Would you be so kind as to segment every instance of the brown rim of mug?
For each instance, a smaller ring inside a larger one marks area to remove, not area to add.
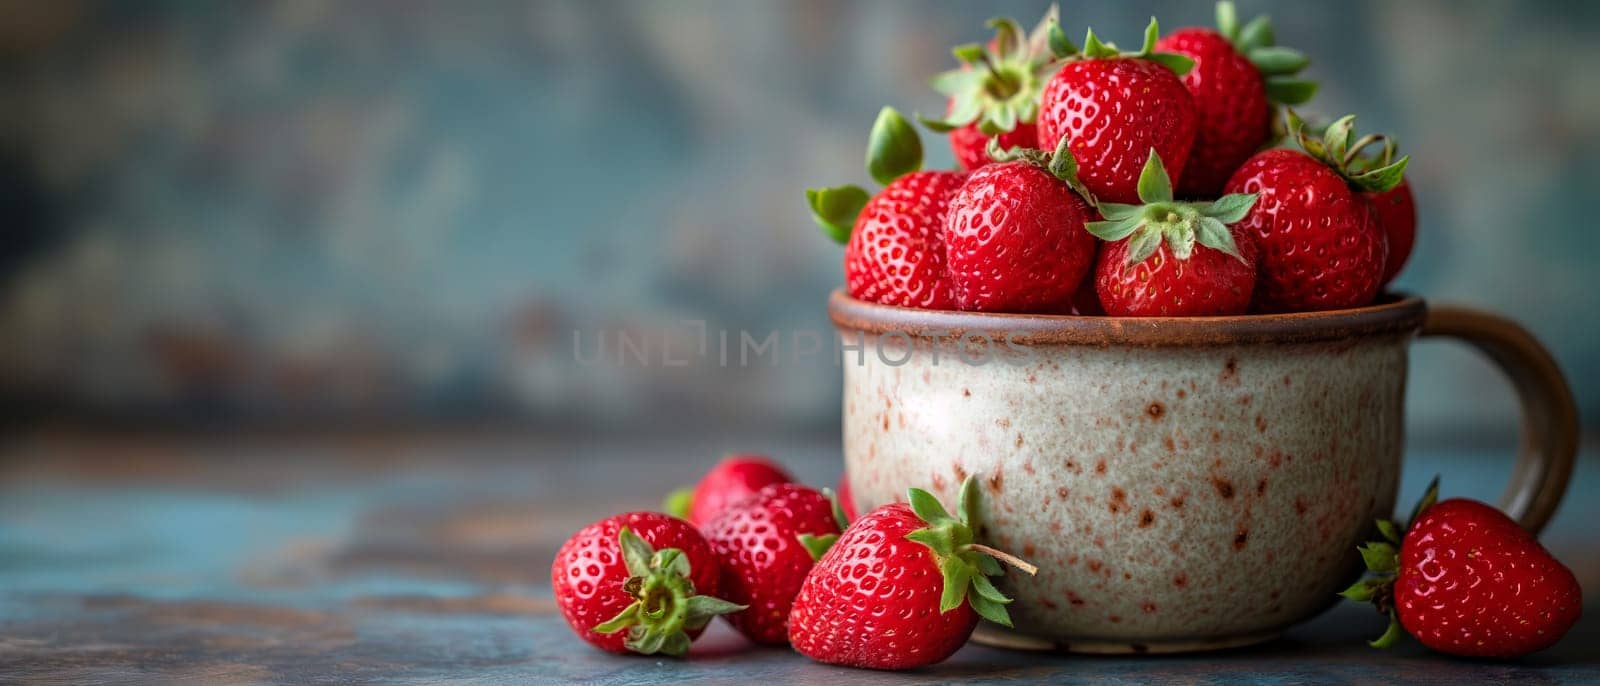
[[[1089,346],[1194,347],[1254,343],[1294,343],[1343,340],[1389,334],[1414,335],[1421,327],[1428,311],[1422,298],[1403,294],[1382,294],[1374,304],[1358,308],[1317,312],[1206,317],[1151,317],[1145,318],[1032,314],[1010,314],[918,309],[884,305],[857,300],[839,288],[830,295],[827,311],[837,329],[871,334],[900,333],[909,337],[951,339],[972,335],[985,335],[994,340],[1020,343]]]

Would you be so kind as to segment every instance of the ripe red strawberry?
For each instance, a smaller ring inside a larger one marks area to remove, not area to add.
[[[552,566],[552,584],[556,602],[568,624],[584,640],[609,652],[682,655],[714,616],[745,609],[716,597],[720,569],[711,549],[701,534],[685,521],[661,513],[635,512],[608,517],[584,528],[568,539],[558,552]]]
[[[717,557],[721,571],[719,596],[750,609],[726,615],[726,619],[747,638],[758,643],[787,644],[788,638],[787,623],[792,603],[813,563],[835,541],[844,525],[842,512],[836,514],[835,506],[824,494],[802,485],[789,483],[769,485],[751,497],[729,507],[704,527],[704,534]]]
[[[1389,249],[1382,282],[1385,286],[1393,280],[1404,267],[1414,247],[1417,216],[1410,184],[1403,179],[1398,185],[1388,191],[1378,192],[1364,192],[1363,195],[1374,208],[1378,223],[1387,237]]]
[[[1038,120],[1039,147],[1053,150],[1065,139],[1078,162],[1080,180],[1099,202],[1134,203],[1137,199],[1137,177],[1152,148],[1160,155],[1173,177],[1181,179],[1196,136],[1197,120],[1193,99],[1179,77],[1193,63],[1184,56],[1153,52],[1159,28],[1152,17],[1141,52],[1124,54],[1099,41],[1091,29],[1080,57],[1063,65],[1044,89]],[[1063,59],[1076,51],[1056,26],[1049,34],[1054,52]]]
[[[1227,193],[1253,193],[1259,197],[1254,207],[1237,225],[1256,239],[1260,254],[1254,309],[1267,312],[1297,312],[1357,307],[1371,303],[1381,286],[1388,246],[1371,205],[1358,194],[1362,191],[1386,191],[1398,184],[1409,158],[1366,172],[1349,168],[1353,116],[1344,117],[1329,127],[1322,141],[1310,139],[1298,117],[1289,112],[1290,128],[1306,152],[1284,149],[1265,150],[1251,157],[1224,186]]]
[[[1083,227],[1097,216],[1088,202],[1075,189],[1075,163],[1064,142],[1054,155],[1035,150],[1009,152],[1005,163],[985,166],[972,173],[951,199],[943,236],[956,304],[960,309],[1002,312],[1026,312],[1052,309],[1069,301],[1087,273],[1094,257],[1095,240]]]
[[[1248,308],[1256,277],[1254,244],[1249,235],[1226,226],[1241,219],[1255,203],[1254,195],[1229,195],[1212,202],[1183,203],[1174,201],[1171,185],[1158,156],[1152,151],[1139,180],[1139,195],[1143,205],[1100,204],[1107,221],[1089,223],[1089,232],[1106,241],[1099,251],[1095,282],[1104,313],[1113,316],[1217,316],[1243,314]]]
[[[1410,256],[1415,240],[1417,216],[1410,184],[1402,177],[1398,185],[1387,191],[1365,191],[1361,194],[1373,206],[1377,221],[1388,239],[1389,251],[1384,270],[1383,282],[1386,286],[1402,269]],[[1397,152],[1394,139],[1370,134],[1353,144],[1353,151],[1345,154],[1355,157],[1349,166],[1357,172],[1370,169],[1380,169],[1392,165]],[[1381,152],[1366,156],[1360,150],[1373,143],[1382,143]]]
[[[706,525],[726,508],[753,495],[762,488],[772,484],[787,483],[795,481],[782,467],[766,456],[754,454],[737,454],[727,456],[700,479],[692,491],[681,490],[669,495],[665,508],[669,514],[685,518],[697,527]]]
[[[1193,99],[1199,123],[1194,145],[1176,190],[1182,198],[1216,197],[1235,169],[1272,138],[1271,121],[1274,104],[1299,105],[1310,99],[1317,84],[1292,77],[1309,63],[1298,51],[1273,46],[1271,23],[1265,15],[1240,28],[1232,2],[1217,3],[1218,30],[1196,27],[1180,29],[1158,40],[1155,50],[1182,55],[1194,60],[1194,67],[1181,78]]]
[[[1002,149],[1038,147],[1035,125],[1042,89],[1059,65],[1051,56],[1047,30],[1056,22],[1057,10],[1053,5],[1031,34],[1025,36],[1017,23],[1008,17],[990,20],[997,36],[986,47],[973,44],[958,46],[952,52],[962,64],[959,68],[938,75],[932,81],[933,87],[949,98],[945,120],[921,119],[933,131],[947,133],[955,158],[963,168],[970,170],[989,164],[988,147],[990,140],[996,140]]]
[[[1011,603],[988,578],[1002,573],[995,556],[1032,574],[1032,565],[974,542],[977,490],[971,478],[962,487],[958,517],[951,517],[931,494],[913,487],[908,494],[910,505],[897,503],[878,508],[852,523],[806,577],[789,617],[789,640],[797,651],[820,662],[876,669],[909,669],[940,662],[962,647],[981,617],[1010,627],[1005,605]]]
[[[858,518],[859,514],[854,502],[851,488],[847,472],[842,472],[839,478],[837,486],[836,500],[840,507],[844,516],[846,524]]]
[[[1373,645],[1386,648],[1398,639],[1402,629],[1430,648],[1457,656],[1513,658],[1545,649],[1557,642],[1578,621],[1582,606],[1581,589],[1573,573],[1546,551],[1536,538],[1496,508],[1474,500],[1452,499],[1432,504],[1438,490],[1435,479],[1402,539],[1391,522],[1379,521],[1379,529],[1387,541],[1369,543],[1360,549],[1369,569],[1378,575],[1356,583],[1341,595],[1355,600],[1372,601],[1391,616],[1390,628]]]
[[[831,237],[847,246],[844,267],[847,290],[854,298],[882,304],[929,309],[952,309],[954,305],[941,235],[950,196],[965,178],[964,173],[944,171],[918,171],[922,162],[922,147],[915,131],[893,108],[883,108],[872,130],[867,166],[872,176],[886,187],[870,200],[865,190],[852,185],[806,191],[815,222]]]

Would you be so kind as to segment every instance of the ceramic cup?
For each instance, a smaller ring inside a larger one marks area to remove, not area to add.
[[[1402,453],[1408,346],[1418,335],[1456,338],[1481,349],[1508,374],[1521,400],[1524,441],[1502,507],[1534,532],[1550,518],[1565,489],[1577,447],[1576,413],[1569,388],[1546,350],[1518,325],[1493,315],[1456,307],[1428,307],[1418,298],[1390,297],[1370,307],[1332,312],[1207,318],[1132,318],[1013,315],[914,310],[864,303],[836,291],[828,306],[844,348],[844,455],[856,505],[861,511],[902,498],[908,485],[925,487],[949,504],[969,474],[983,485],[980,537],[1041,566],[1038,576],[1006,575],[1015,632],[985,626],[976,639],[1010,647],[1091,652],[1169,652],[1226,648],[1265,640],[1329,607],[1360,568],[1354,550],[1394,508]]]

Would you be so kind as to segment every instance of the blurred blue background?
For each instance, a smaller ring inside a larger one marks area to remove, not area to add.
[[[0,388],[10,422],[207,424],[496,421],[543,430],[754,429],[826,434],[837,428],[839,374],[825,355],[801,364],[747,367],[577,364],[572,333],[629,330],[659,341],[696,319],[713,331],[828,330],[823,299],[840,281],[841,250],[815,231],[800,197],[805,186],[867,181],[860,162],[866,130],[880,105],[933,113],[943,106],[925,78],[952,65],[948,46],[986,38],[982,20],[1005,13],[1032,25],[1045,2],[883,2],[492,2],[8,3],[0,31],[0,181],[6,232],[0,251]],[[1600,297],[1594,285],[1593,193],[1600,171],[1600,7],[1590,3],[1426,2],[1289,3],[1242,1],[1240,14],[1273,13],[1279,42],[1308,52],[1323,90],[1310,111],[1359,114],[1362,130],[1394,132],[1410,155],[1422,226],[1417,251],[1397,285],[1432,299],[1478,305],[1516,316],[1549,344],[1573,381],[1588,428],[1600,417]],[[1416,437],[1511,440],[1517,425],[1509,388],[1469,350],[1428,344],[1414,356],[1411,429]],[[1151,13],[1168,28],[1212,22],[1210,2],[1065,3],[1063,21],[1132,44]],[[948,149],[925,134],[933,166],[951,164]]]

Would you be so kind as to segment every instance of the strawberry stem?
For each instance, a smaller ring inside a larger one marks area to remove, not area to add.
[[[979,543],[972,543],[967,546],[969,549],[989,555],[1031,576],[1037,575],[1038,567],[1020,558],[1003,551]]]

